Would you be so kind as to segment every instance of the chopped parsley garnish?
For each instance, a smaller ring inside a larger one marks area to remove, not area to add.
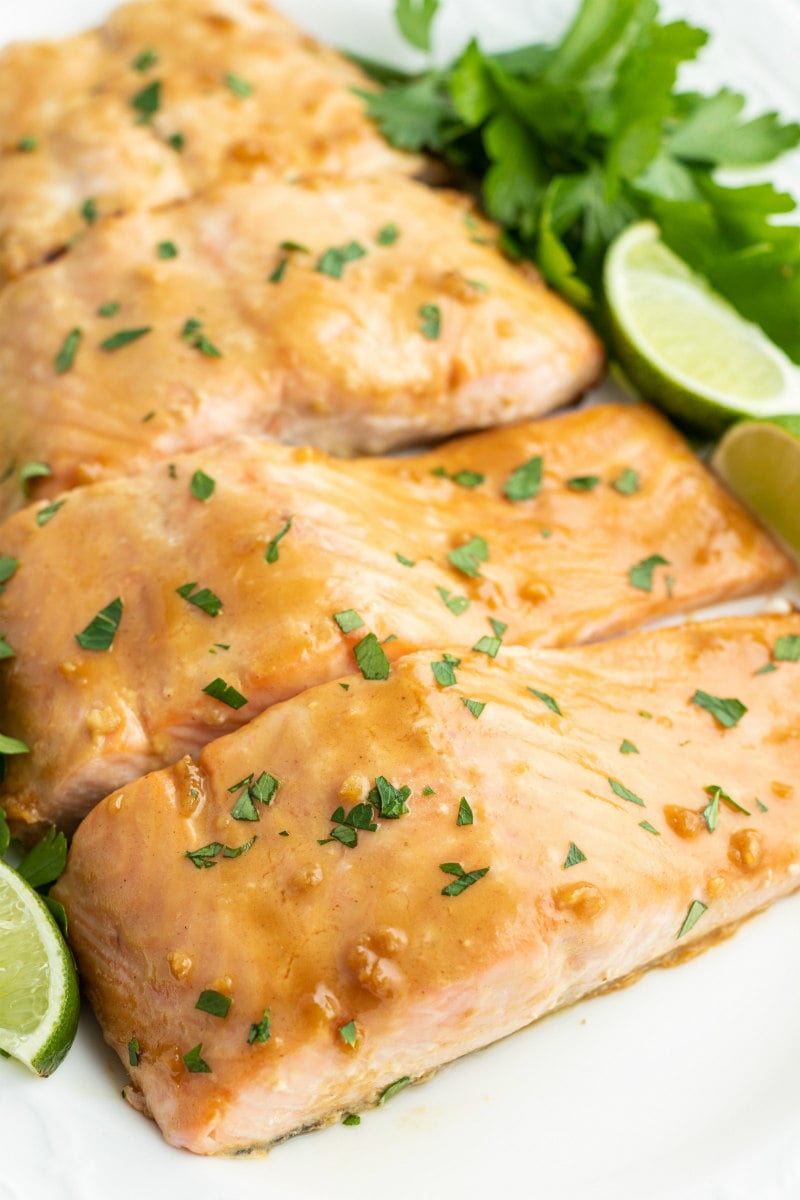
[[[157,254],[160,259],[167,260],[177,258],[179,254],[178,248],[174,242],[170,241],[163,241],[157,244]]]
[[[155,114],[159,111],[161,104],[161,81],[155,80],[146,86],[132,97],[130,102],[133,109],[138,113],[137,124],[145,124],[150,122]]]
[[[35,519],[38,527],[42,527],[48,523],[65,504],[67,500],[60,500],[44,506],[37,511]]]
[[[533,498],[539,494],[542,485],[543,473],[543,456],[535,456],[513,470],[506,481],[502,492],[510,501],[517,502]]]
[[[20,740],[0,733],[0,755],[19,755],[29,753],[30,749],[27,744]]]
[[[123,601],[118,597],[98,613],[81,633],[76,635],[76,640],[83,649],[101,651],[106,651],[111,647],[120,623],[123,611]]]
[[[185,147],[185,138],[183,134],[179,132],[176,132],[168,137],[167,142],[176,152],[182,152]]]
[[[120,308],[119,302],[105,302],[97,308],[97,315],[104,318],[108,318],[116,315]]]
[[[199,1043],[182,1056],[184,1062],[187,1069],[190,1073],[211,1073],[211,1068],[201,1055],[202,1049],[202,1043]]]
[[[776,640],[773,652],[773,658],[777,661],[796,662],[800,661],[800,635],[796,634],[779,636]]]
[[[260,819],[256,806],[256,802],[266,806],[270,805],[280,785],[280,781],[268,772],[262,771],[258,778],[254,780],[254,772],[227,789],[231,793],[242,791],[231,812],[232,818],[237,820],[256,821]]]
[[[357,1036],[356,1024],[354,1020],[350,1020],[345,1024],[339,1027],[338,1032],[343,1042],[351,1047],[355,1045]]]
[[[248,703],[247,699],[231,685],[227,684],[224,679],[217,677],[201,691],[215,699],[236,710],[240,709]]]
[[[37,138],[28,136],[22,138],[17,142],[16,147],[17,150],[24,153],[28,153],[36,151],[39,145]]]
[[[466,698],[462,697],[462,702],[476,720],[480,717],[486,706],[486,702]]]
[[[646,821],[639,822],[639,827],[643,828],[646,831],[657,836],[660,836],[660,832],[648,821],[644,820]]]
[[[279,560],[279,544],[284,537],[288,534],[292,527],[293,517],[289,516],[278,532],[269,541],[266,548],[264,557],[266,562],[271,565]]]
[[[459,863],[450,862],[439,865],[441,870],[456,877],[440,891],[442,895],[451,896],[457,896],[488,873],[489,867],[477,869],[467,872]]]
[[[577,491],[592,491],[601,483],[601,478],[596,475],[588,475],[584,476],[578,476],[567,480],[567,486],[570,490]]]
[[[201,993],[194,1008],[222,1019],[226,1019],[232,1003],[232,998],[212,989],[201,991]]]
[[[369,633],[355,645],[353,649],[356,661],[363,676],[366,680],[385,680],[389,677],[390,669],[390,663],[379,641],[374,633]]]
[[[502,638],[507,629],[507,625],[492,618],[488,618],[494,632],[494,636],[484,635],[478,641],[472,648],[475,652],[483,653],[492,658],[496,657],[502,644]]]
[[[447,589],[443,587],[437,587],[437,590],[441,597],[446,607],[456,616],[462,615],[466,611],[470,604],[470,599],[465,596],[454,595]]]
[[[440,337],[442,321],[442,315],[439,306],[429,303],[421,306],[418,310],[418,315],[421,321],[420,328],[421,334],[428,340],[436,340]]]
[[[347,609],[337,613],[333,614],[333,619],[343,633],[348,633],[359,628],[363,627],[365,623],[358,613],[352,609]]]
[[[613,481],[611,486],[619,493],[626,496],[636,493],[640,490],[640,482],[638,472],[631,468],[625,468],[617,479]]]
[[[153,328],[149,326],[123,330],[119,331],[100,343],[100,348],[107,352],[115,351],[137,341],[149,333]]]
[[[212,617],[216,617],[222,609],[222,601],[214,592],[207,588],[202,588],[196,591],[197,583],[193,581],[180,586],[176,590],[177,594]]]
[[[280,249],[289,252],[298,252],[308,254],[312,253],[306,245],[290,240],[285,240],[280,243]]]
[[[642,560],[630,568],[628,577],[632,586],[648,593],[652,591],[653,581],[653,574],[657,566],[664,565],[670,565],[668,560],[659,554],[654,554]]]
[[[623,754],[639,754],[639,750],[633,743],[624,738],[619,747],[619,752]]]
[[[342,246],[328,248],[320,257],[315,267],[316,272],[337,280],[341,279],[345,268],[348,263],[358,260],[366,255],[366,250],[357,241],[352,241]]]
[[[9,555],[0,556],[0,585],[3,585],[11,579],[19,566],[19,560]],[[0,586],[0,592],[4,589]]]
[[[91,226],[98,220],[98,213],[96,200],[92,197],[87,197],[81,206],[80,213],[87,225]]]
[[[405,566],[412,569],[416,565],[415,561],[411,560],[400,553],[396,551],[395,555],[396,559],[400,564]]]
[[[265,1009],[262,1017],[259,1022],[251,1024],[249,1033],[247,1038],[247,1042],[250,1046],[255,1043],[264,1043],[268,1041],[270,1037],[270,1009]]]
[[[406,802],[412,792],[408,784],[400,788],[396,788],[389,780],[382,776],[377,776],[375,780],[375,785],[370,791],[367,798],[368,802],[376,809],[378,815],[385,819],[396,819],[408,813]]]
[[[44,462],[31,462],[24,463],[19,472],[19,479],[20,485],[23,495],[28,496],[28,481],[34,478],[43,478],[51,476],[52,471],[49,465]]]
[[[716,825],[716,814],[718,813],[719,803],[722,802],[735,811],[747,816],[751,815],[750,811],[745,808],[737,802],[721,788],[717,785],[706,785],[703,790],[711,797],[711,801],[707,809],[702,812],[707,824],[709,823],[706,813],[713,805],[715,809],[714,818],[714,822]],[[709,829],[713,832],[710,824]]]
[[[55,369],[57,374],[64,374],[72,368],[82,337],[82,328],[76,327],[67,334],[55,359]]]
[[[141,1054],[139,1042],[137,1038],[132,1038],[128,1043],[128,1049],[129,1065],[132,1067],[136,1067],[139,1065]]]
[[[608,777],[608,782],[615,794],[625,800],[640,806],[644,807],[645,803],[640,797],[628,789],[618,780]]]
[[[446,687],[454,685],[456,682],[455,668],[460,664],[460,659],[449,653],[445,653],[442,660],[436,661],[431,663],[431,669],[436,680],[440,687]]]
[[[188,318],[181,329],[181,338],[192,347],[208,357],[219,358],[223,357],[222,353],[210,340],[202,330],[203,322],[195,318]]]
[[[708,711],[723,727],[728,728],[734,727],[748,710],[738,699],[732,698],[722,699],[699,689],[697,689],[692,697],[690,702]]]
[[[754,676],[759,676],[775,672],[778,669],[774,662],[768,662],[754,672],[753,673]]]
[[[382,1105],[406,1087],[410,1082],[410,1076],[405,1076],[396,1080],[389,1085],[381,1092],[378,1100],[378,1104]]]
[[[143,73],[155,66],[159,60],[156,52],[153,48],[147,47],[132,62],[133,69],[141,73]]]
[[[469,577],[476,577],[480,575],[479,563],[488,561],[489,557],[488,545],[482,537],[476,536],[461,546],[448,553],[447,558],[449,563],[458,570]]]
[[[466,798],[462,796],[460,800],[457,818],[457,826],[464,826],[472,825],[474,822],[474,816],[472,808]]]
[[[214,493],[216,485],[216,481],[199,468],[193,475],[190,484],[190,490],[193,497],[198,500],[204,502],[208,501]]]
[[[289,263],[289,256],[283,255],[280,259],[276,267],[268,277],[268,282],[275,284],[279,284],[282,280]]]
[[[562,716],[563,714],[556,700],[551,696],[530,686],[526,689],[539,699],[550,709],[557,715]]]
[[[451,474],[443,467],[434,468],[431,473],[437,477],[446,478],[459,485],[466,488],[472,489],[478,486],[484,482],[485,476],[481,473],[468,469],[464,469]]]
[[[562,865],[562,869],[566,869],[586,861],[586,857],[573,841],[571,842],[568,851],[565,861]]]
[[[347,1126],[358,1126],[361,1122],[361,1118],[358,1114],[348,1113],[342,1119],[342,1125]]]
[[[5,640],[4,636],[0,635],[0,661],[15,657],[15,652],[9,644]]]
[[[241,77],[234,73],[230,72],[224,76],[224,83],[237,98],[244,99],[250,97],[253,91],[253,86]]]
[[[352,808],[349,813],[345,814],[345,809],[341,806],[336,809],[330,819],[334,824],[329,837],[319,841],[320,846],[326,844],[332,840],[336,840],[348,848],[355,848],[358,843],[358,831],[375,832],[378,827],[374,820],[373,807],[371,803],[359,803]]]
[[[391,246],[397,241],[400,235],[400,231],[397,225],[393,223],[389,223],[381,228],[376,237],[377,244],[384,246]]]
[[[768,807],[761,802],[760,799],[756,798],[756,806],[760,812],[768,812]]]
[[[154,419],[157,414],[156,410],[151,410],[142,418],[142,422],[146,423]]]
[[[247,852],[252,846],[256,839],[255,835],[239,847],[231,848],[219,842],[212,842],[194,851],[186,851],[183,856],[187,858],[199,869],[206,869],[216,866],[219,858],[236,858]]]
[[[691,902],[686,916],[677,935],[676,941],[687,934],[696,924],[699,919],[707,909],[707,905],[696,899]]]

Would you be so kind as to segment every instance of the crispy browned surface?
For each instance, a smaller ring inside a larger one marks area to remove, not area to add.
[[[141,464],[212,443],[235,431],[266,433],[281,440],[341,452],[374,452],[464,429],[538,414],[576,396],[596,379],[603,363],[599,344],[582,319],[535,277],[512,266],[493,246],[475,242],[475,230],[492,239],[497,231],[486,223],[468,225],[469,201],[410,181],[386,178],[376,181],[320,180],[313,184],[240,185],[164,213],[141,213],[94,228],[71,254],[0,292],[0,444],[19,467],[29,460],[47,461],[53,472],[41,494],[137,469]],[[355,242],[364,248],[364,257],[347,263],[339,280],[316,269],[323,252]],[[58,375],[54,360],[67,333],[76,327],[84,332],[72,369]],[[108,352],[100,344],[116,332],[144,328],[152,331],[129,345]],[[436,304],[442,316],[439,337],[425,337],[420,308]],[[22,498],[15,476],[0,491],[0,510],[18,506]],[[310,252],[292,251],[280,283],[268,279],[284,258],[282,242],[302,243]],[[198,333],[182,338],[187,319],[199,320],[208,343],[197,345]],[[391,223],[400,231],[394,245],[379,245],[378,232]],[[97,316],[98,307],[111,300],[121,306],[112,318]],[[160,260],[156,247],[169,241],[179,256]]]
[[[607,636],[660,616],[747,591],[767,590],[792,572],[786,559],[705,470],[667,423],[646,407],[603,406],[520,427],[466,438],[415,458],[342,462],[315,452],[246,439],[177,461],[173,477],[164,464],[138,476],[76,490],[44,526],[36,523],[42,504],[20,513],[0,529],[0,551],[21,562],[0,600],[0,627],[17,656],[1,664],[0,729],[29,743],[32,754],[9,759],[1,800],[17,827],[51,821],[71,829],[95,801],[129,779],[178,759],[272,704],[323,680],[357,670],[352,647],[371,630],[392,659],[419,647],[470,646],[492,633],[490,618],[508,625],[504,641],[555,645]],[[84,651],[75,640],[95,614],[119,596],[125,608],[111,651]],[[515,467],[539,455],[543,460],[543,487],[537,497],[512,503],[502,488]],[[448,562],[447,555],[473,537],[484,538],[489,558],[472,577]],[[219,596],[223,610],[213,618],[175,593],[190,582]],[[249,700],[238,712],[202,692],[218,675]],[[669,560],[654,571],[650,592],[630,584],[629,569],[655,553]],[[215,495],[205,504],[192,497],[189,484],[196,468],[216,479]],[[638,472],[641,489],[626,497],[611,486],[626,467]],[[332,614],[356,609],[365,624],[344,636]],[[432,473],[480,472],[486,479],[473,489]],[[278,561],[265,563],[265,548],[291,517],[292,525],[277,545]],[[566,481],[590,474],[602,479],[593,491],[573,491]],[[458,615],[447,609],[440,588],[470,606]]]
[[[15,275],[63,248],[86,227],[80,211],[87,198],[94,200],[99,217],[159,206],[196,195],[218,180],[244,177],[283,178],[313,172],[349,175],[412,173],[421,167],[419,159],[393,151],[365,117],[363,102],[350,89],[370,86],[355,67],[333,51],[320,46],[260,0],[147,0],[119,8],[101,29],[58,42],[13,44],[0,54],[0,238],[0,274]],[[146,86],[160,83],[160,106],[148,122],[131,102]],[[158,60],[143,72],[132,65],[145,49],[155,51]],[[237,96],[224,81],[231,73],[251,88],[248,96]],[[19,142],[33,137],[38,145],[31,152],[20,151]],[[177,133],[185,140],[180,153],[168,141]]]
[[[109,1040],[126,1064],[129,1038],[142,1047],[133,1082],[169,1141],[207,1155],[258,1145],[369,1103],[396,1078],[419,1075],[728,925],[795,888],[800,880],[800,742],[796,735],[800,664],[788,662],[761,676],[779,636],[800,636],[800,616],[721,620],[568,651],[503,650],[494,662],[481,655],[464,656],[454,686],[437,686],[428,652],[400,659],[386,682],[329,683],[275,707],[238,732],[205,748],[196,766],[187,761],[124,788],[99,805],[80,827],[56,894],[66,906],[83,979]],[[379,775],[409,791],[406,813],[359,834],[354,848],[329,840],[334,810],[364,801]],[[264,770],[280,780],[273,800],[254,823],[231,818],[239,781]],[[675,831],[671,806],[701,812],[717,785],[747,813],[721,803],[713,833],[702,819],[694,837]],[[748,712],[729,730],[690,699],[697,689],[742,701]],[[198,870],[184,854],[213,843],[237,848],[256,837],[244,855]],[[454,876],[441,870],[443,862],[488,872],[458,896],[440,894]],[[195,1009],[200,991],[211,988],[233,999],[225,1020]],[[270,1009],[270,1041],[248,1046],[248,1031]],[[197,1045],[211,1073],[189,1074],[181,1057]],[[685,941],[677,937],[691,906],[707,906]],[[461,796],[471,805],[475,823],[457,825]],[[555,698],[560,716],[530,693],[531,686]],[[477,720],[462,703],[463,697],[486,702]],[[623,784],[642,804],[615,795],[611,778]],[[339,1031],[355,1021],[356,1045],[350,1048]],[[572,843],[585,859],[565,867]],[[622,739],[635,743],[638,753],[620,754]]]

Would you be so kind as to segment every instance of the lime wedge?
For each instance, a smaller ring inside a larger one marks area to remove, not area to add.
[[[678,419],[713,434],[719,433],[742,416],[756,419],[800,412],[800,372],[758,327],[743,318],[663,244],[657,225],[646,220],[629,227],[612,245],[605,262],[604,283],[615,347],[629,378],[645,398],[655,401]]]
[[[800,415],[760,422],[742,421],[731,428],[721,440],[711,460],[711,465],[735,494],[782,540],[790,551],[800,560],[800,430]]]
[[[49,1075],[56,1069],[70,1048],[76,1032],[79,1010],[78,980],[70,951],[45,903],[20,875],[0,861],[0,1050],[17,1059],[39,1076]]]

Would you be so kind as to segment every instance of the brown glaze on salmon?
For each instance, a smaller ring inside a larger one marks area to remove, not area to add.
[[[257,1147],[370,1104],[397,1079],[414,1078],[742,919],[800,884],[800,745],[796,717],[800,694],[800,663],[784,661],[764,675],[779,638],[800,638],[800,616],[724,620],[643,634],[614,643],[564,651],[502,649],[496,660],[464,653],[449,687],[436,683],[430,651],[400,659],[386,681],[329,682],[270,710],[241,730],[206,747],[199,757],[125,787],[98,806],[80,827],[56,895],[66,906],[83,981],[109,1040],[127,1067],[132,1038],[140,1048],[132,1073],[136,1102],[154,1117],[169,1142],[206,1155]],[[709,815],[700,836],[687,840],[672,830],[663,809],[674,802]],[[729,729],[692,699],[698,690],[747,709]],[[269,776],[268,803],[252,800],[253,820],[242,820],[242,794]],[[228,1013],[214,1016],[197,1003],[209,990]]]
[[[216,442],[234,432],[263,433],[294,444],[312,444],[336,453],[373,452],[470,428],[534,416],[575,397],[596,380],[603,364],[599,344],[583,320],[530,273],[510,264],[494,246],[476,242],[474,228],[493,240],[497,230],[470,217],[469,200],[402,179],[375,181],[319,180],[312,184],[240,185],[164,213],[141,213],[92,229],[71,254],[0,292],[0,447],[17,464],[0,491],[0,511],[20,506],[19,468],[28,461],[46,462],[52,473],[38,494],[44,495],[103,477],[131,473],[146,463]],[[72,331],[82,331],[72,362],[59,373],[59,356]],[[97,314],[107,301],[120,305],[111,317]],[[135,331],[138,337],[121,345],[111,340]],[[398,232],[392,244],[381,243],[391,226]]]
[[[0,553],[20,561],[0,600],[0,627],[17,656],[1,663],[0,729],[28,743],[31,754],[9,758],[1,799],[18,832],[52,821],[70,830],[94,802],[128,780],[180,757],[308,686],[358,670],[354,648],[370,632],[390,659],[425,646],[526,643],[561,644],[607,636],[652,619],[743,592],[769,589],[792,573],[788,561],[705,470],[667,423],[646,407],[603,406],[520,427],[461,439],[424,455],[402,459],[341,462],[316,452],[245,439],[130,477],[77,490],[56,503],[34,505],[0,527]],[[109,650],[86,649],[76,639],[94,617],[118,598],[123,606],[118,631]],[[237,709],[203,691],[217,678],[237,691]],[[199,469],[216,482],[208,500],[196,499],[190,481]],[[637,489],[625,495],[615,487],[623,477]]]
[[[14,276],[64,249],[85,230],[87,221],[189,199],[221,179],[294,177],[302,172],[349,176],[412,173],[422,168],[421,159],[392,150],[365,116],[363,103],[352,89],[373,87],[356,67],[334,51],[322,47],[260,0],[148,0],[119,8],[100,29],[57,42],[15,44],[3,49],[0,59],[0,275]],[[93,204],[87,218],[83,210],[88,199]]]

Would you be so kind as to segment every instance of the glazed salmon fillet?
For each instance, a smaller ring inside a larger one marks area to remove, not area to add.
[[[65,874],[53,893],[65,905],[82,979],[105,1033],[134,1079],[129,1098],[156,1120],[168,1142],[204,1155],[254,1149],[374,1103],[382,1094],[610,984],[710,938],[800,885],[800,662],[800,616],[729,619],[640,634],[612,643],[566,650],[503,649],[496,659],[463,653],[450,684],[436,679],[442,655],[424,651],[398,660],[386,681],[330,682],[279,705],[201,753],[114,793],[91,813],[75,835]]]
[[[793,572],[787,560],[712,478],[665,421],[645,406],[603,406],[528,425],[465,438],[415,458],[347,461],[246,438],[132,477],[79,489],[51,505],[34,505],[0,527],[0,563],[18,564],[0,596],[0,629],[16,656],[1,663],[0,730],[27,743],[31,754],[9,757],[0,799],[17,832],[27,837],[51,821],[70,831],[97,800],[143,772],[166,765],[307,687],[349,672],[388,670],[389,660],[422,647],[478,645],[496,655],[501,642],[560,644],[599,638],[724,597],[774,587]]]
[[[0,276],[13,276],[65,249],[91,222],[129,211],[158,207],[195,196],[219,180],[251,177],[284,178],[303,173],[370,175],[413,173],[422,167],[421,159],[392,150],[364,115],[364,103],[352,90],[373,87],[353,64],[310,38],[260,0],[149,0],[120,7],[100,29],[56,42],[13,44],[0,54]]]
[[[530,273],[509,263],[492,244],[497,230],[471,215],[469,200],[410,181],[385,179],[378,181],[322,181],[300,185],[239,185],[165,213],[141,213],[96,227],[71,254],[0,292],[0,444],[13,463],[0,495],[0,512],[20,504],[19,470],[29,461],[45,462],[52,471],[42,494],[138,469],[142,464],[213,443],[234,432],[264,433],[286,442],[315,445],[336,453],[375,452],[465,429],[539,414],[575,397],[596,380],[603,362],[598,342],[580,317]]]

